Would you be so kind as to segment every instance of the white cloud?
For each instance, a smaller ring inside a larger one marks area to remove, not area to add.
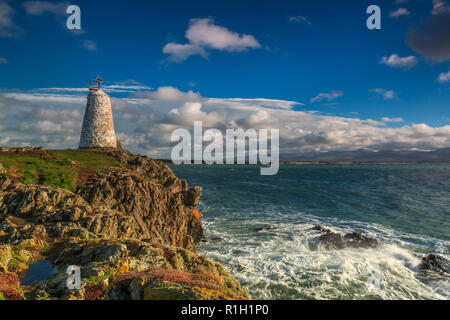
[[[380,88],[375,88],[375,89],[368,90],[375,93],[376,93],[382,97],[386,100],[391,100],[396,98],[396,95],[394,91],[392,90],[388,90]]]
[[[139,85],[101,85],[102,90],[108,93],[131,93],[139,91],[145,91],[153,89],[147,86]],[[44,92],[62,93],[61,92],[67,93],[71,92],[72,93],[88,93],[89,89],[87,85],[86,87],[82,88],[63,88],[59,87],[41,88],[37,91]],[[37,95],[33,93],[32,97],[37,97]],[[93,86],[95,83],[93,81]]]
[[[0,2],[0,37],[13,37],[21,33],[22,29],[16,25],[13,21],[13,16],[15,13],[15,11],[8,3],[4,2]]]
[[[22,4],[26,11],[28,15],[34,15],[39,16],[44,14],[48,12],[58,15],[63,15],[67,12],[66,11],[67,8],[70,4],[66,2],[62,3],[53,3],[45,1],[27,1]]]
[[[190,90],[185,93],[176,88],[169,86],[160,87],[155,91],[139,95],[141,96],[150,98],[156,100],[167,102],[182,102],[187,101],[191,102],[200,101],[201,97],[198,93],[194,93],[194,92]]]
[[[289,21],[295,23],[301,23],[309,25],[312,25],[311,21],[306,17],[301,15],[297,15],[299,16],[291,16],[289,17]]]
[[[433,0],[433,5],[432,14],[437,15],[443,14],[450,13],[450,5],[447,1],[439,0]]]
[[[97,46],[95,42],[91,40],[84,40],[83,42],[83,46],[86,50],[94,52],[95,51],[97,51]]]
[[[44,94],[36,93],[5,93],[4,96],[8,98],[14,99],[19,101],[36,102],[45,102],[68,103],[76,103],[85,102],[86,99],[83,95],[83,97],[75,95],[43,93]]]
[[[194,55],[200,55],[205,58],[208,54],[206,49],[212,49],[233,52],[245,51],[252,48],[255,49],[261,47],[261,44],[251,35],[241,34],[231,31],[224,27],[215,24],[213,20],[209,18],[205,18],[201,19],[191,19],[188,30],[186,32],[186,37],[190,42],[186,44],[180,44],[173,42],[166,44],[163,49],[163,53],[169,54],[172,61],[181,62]]]
[[[399,123],[404,122],[404,119],[401,117],[390,118],[388,117],[384,117],[381,119],[383,122],[392,123]]]
[[[444,72],[439,75],[438,81],[441,83],[443,83],[450,82],[450,71],[446,72]]]
[[[398,18],[404,16],[410,16],[410,13],[408,9],[404,8],[398,8],[397,10],[390,12],[389,16],[392,18]]]
[[[380,64],[384,64],[390,67],[395,68],[408,70],[415,66],[416,65],[418,61],[416,57],[414,56],[401,57],[397,54],[392,54],[391,56],[387,57],[385,56],[381,58]]]
[[[301,104],[294,101],[264,99],[222,98],[203,97],[198,93],[184,92],[172,87],[164,87],[141,95],[122,98],[113,97],[112,101],[116,131],[123,145],[131,151],[159,158],[170,156],[172,144],[170,138],[172,131],[177,128],[184,128],[192,130],[194,120],[202,120],[205,128],[217,128],[223,132],[227,128],[268,128],[280,128],[280,155],[291,155],[293,159],[299,153],[311,151],[354,150],[366,147],[373,150],[392,149],[423,149],[430,150],[439,148],[450,147],[450,126],[434,127],[422,123],[392,128],[386,126],[386,122],[400,122],[400,118],[384,117],[379,121],[354,117],[327,116],[314,111],[302,111],[295,107]],[[0,94],[0,105],[3,117],[0,121],[0,141],[12,146],[26,144],[43,145],[49,148],[60,148],[77,147],[86,100],[85,95],[73,96],[62,93],[22,93]]]
[[[209,55],[202,47],[194,44],[180,44],[172,42],[166,44],[163,48],[163,53],[170,55],[170,59],[175,62],[182,62],[191,56],[195,55],[199,55],[205,58]]]
[[[0,64],[8,64],[8,59],[4,58],[1,58],[0,56]]]
[[[320,102],[325,100],[330,101],[332,101],[342,96],[343,94],[343,92],[342,91],[338,91],[334,90],[329,93],[320,93],[316,96],[310,99],[310,102],[313,103]]]

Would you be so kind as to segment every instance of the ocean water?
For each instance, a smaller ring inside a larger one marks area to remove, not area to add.
[[[188,179],[190,186],[199,185],[205,189],[198,208],[204,215],[203,221],[207,242],[199,245],[199,251],[206,256],[221,262],[249,291],[254,299],[450,299],[450,285],[449,278],[420,279],[417,272],[421,254],[436,253],[450,260],[450,164],[370,164],[364,165],[282,165],[277,176],[259,176],[259,166],[241,165],[170,165],[178,177]],[[310,229],[315,225],[321,225],[342,233],[353,230],[378,239],[381,245],[375,249],[349,249],[330,251],[312,251],[308,245],[318,234]],[[271,229],[257,230],[270,225]]]

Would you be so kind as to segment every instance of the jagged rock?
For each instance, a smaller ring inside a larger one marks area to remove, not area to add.
[[[132,300],[142,300],[142,299],[144,292],[145,281],[144,279],[140,277],[135,277],[131,282],[129,288],[130,296]]]
[[[11,258],[11,249],[9,245],[0,245],[0,272],[7,272],[8,266],[8,264]]]
[[[188,190],[184,192],[184,204],[187,206],[196,206],[198,203],[202,193],[202,188],[198,186],[195,186],[195,187]]]
[[[317,225],[312,228],[310,229],[312,230],[322,232],[331,232],[331,230],[327,228],[323,227],[319,225]]]
[[[98,233],[100,229],[109,230],[116,230],[119,236],[136,239],[158,239],[168,244],[194,250],[194,244],[201,232],[201,223],[191,212],[189,208],[185,207],[185,196],[180,193],[175,193],[162,185],[126,169],[111,169],[98,173],[96,179],[77,192],[94,207],[101,206],[117,213],[115,216],[103,217],[99,218],[94,216],[87,220],[86,226],[89,231]],[[196,200],[201,195],[201,188],[193,188],[189,195]],[[194,205],[192,201],[189,205]]]
[[[341,235],[331,232],[327,232],[319,237],[319,247],[324,250],[330,250],[341,249],[345,248],[345,244],[344,240]]]
[[[65,282],[67,278],[65,271],[68,265],[80,265],[83,279],[83,288],[80,299],[142,299],[145,291],[151,284],[163,281],[174,289],[173,294],[180,294],[184,291],[176,286],[181,284],[190,290],[203,291],[202,295],[211,299],[218,298],[248,298],[248,294],[232,276],[218,263],[206,258],[201,257],[191,251],[179,248],[159,245],[153,245],[135,240],[125,241],[119,244],[112,240],[102,240],[94,243],[88,240],[67,242],[55,261],[58,272],[45,282],[45,286],[41,286],[39,295],[54,298],[61,296],[68,298],[73,296],[73,292],[67,289]],[[158,295],[156,290],[151,293],[154,298]],[[42,293],[43,287],[47,294]],[[213,289],[214,293],[207,291]]]
[[[378,242],[376,239],[370,238],[358,233],[354,232],[352,233],[347,233],[344,237],[345,243],[347,247],[358,248],[375,248],[378,246]]]
[[[3,190],[11,184],[11,180],[8,178],[6,169],[5,169],[1,163],[0,164],[0,190]],[[1,203],[1,198],[0,201]]]
[[[255,231],[255,232],[268,231],[274,230],[277,229],[276,227],[272,226],[266,226],[262,227],[258,227],[254,229]]]
[[[448,261],[444,258],[438,255],[433,254],[429,254],[427,255],[422,257],[421,259],[421,263],[419,267],[420,272],[421,271],[431,271],[439,273],[450,273],[449,267],[450,265],[449,261]]]
[[[116,139],[116,148],[122,150],[123,150],[121,143],[119,139]]]
[[[346,248],[375,248],[378,246],[378,242],[376,239],[370,238],[359,233],[354,232],[345,234],[344,238],[339,234],[334,232],[327,228],[320,226],[314,226],[311,230],[320,232],[322,235],[310,242],[310,248],[313,250],[321,249],[322,250],[338,250]]]
[[[194,244],[203,239],[202,214],[194,207],[199,203],[202,187],[189,188],[187,181],[176,177],[170,168],[164,163],[116,149],[103,149],[95,152],[103,153],[108,160],[117,163],[117,167],[110,167],[84,173],[81,186],[74,192],[48,186],[11,183],[5,170],[0,165],[0,271],[6,271],[5,265],[13,266],[11,271],[22,274],[35,262],[46,260],[50,263],[55,273],[48,279],[44,279],[26,291],[26,299],[91,299],[142,299],[147,289],[147,297],[158,298],[163,291],[150,289],[152,283],[163,282],[172,289],[171,294],[180,294],[187,290],[197,294],[196,298],[209,299],[249,298],[248,292],[218,263],[198,255]],[[82,290],[74,291],[67,288],[67,268],[70,264],[80,266],[82,275]],[[45,159],[53,156],[50,152],[35,148],[4,149],[8,152],[38,153]],[[6,299],[23,298],[18,287],[6,295]],[[75,169],[78,165],[77,161],[68,161]],[[83,150],[85,156],[90,151]]]

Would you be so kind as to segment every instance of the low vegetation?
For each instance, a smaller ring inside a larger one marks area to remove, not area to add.
[[[92,149],[84,150],[48,150],[45,152],[0,152],[0,162],[7,171],[11,181],[27,184],[38,184],[53,187],[66,189],[70,191],[75,191],[77,187],[82,186],[87,176],[93,175],[99,169],[120,166],[119,161],[102,150]]]

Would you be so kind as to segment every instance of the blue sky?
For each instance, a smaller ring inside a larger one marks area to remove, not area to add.
[[[333,117],[384,122],[373,126],[386,130],[390,128],[404,129],[423,124],[430,128],[440,128],[438,142],[429,143],[427,148],[450,147],[447,129],[450,122],[450,53],[449,44],[448,23],[433,20],[450,20],[450,6],[445,0],[331,1],[75,1],[81,9],[82,32],[67,31],[65,9],[69,4],[64,2],[0,1],[0,92],[11,106],[14,102],[26,109],[50,107],[55,111],[83,111],[83,105],[73,100],[59,104],[53,101],[44,104],[42,94],[63,95],[70,98],[81,94],[68,89],[86,87],[88,78],[100,74],[108,85],[149,87],[142,90],[133,88],[121,92],[109,92],[119,103],[128,103],[127,98],[146,97],[152,111],[142,108],[138,110],[154,120],[153,112],[169,111],[197,101],[178,99],[157,99],[158,88],[169,87],[186,95],[190,90],[199,97],[215,99],[248,99],[261,98],[297,102],[290,105],[290,111],[306,112],[330,121]],[[43,133],[24,130],[23,121],[4,111],[4,117],[21,123],[22,130],[4,124],[0,135],[5,143],[40,143],[36,136]],[[117,123],[126,111],[117,110],[116,125],[132,148],[143,149],[152,146],[132,141],[146,138],[136,136],[138,124]],[[371,3],[381,7],[382,30],[367,30],[366,25],[366,9]],[[201,110],[206,113],[226,113],[235,108],[225,105],[219,112],[203,100]],[[372,147],[360,141],[356,143],[343,143],[341,148]],[[324,135],[324,129],[320,126],[307,128],[308,134]],[[421,32],[435,35],[434,43],[421,41]],[[326,151],[331,144],[339,144],[340,140],[330,133],[329,146],[314,148]],[[404,148],[419,148],[428,144],[423,142],[404,144]],[[54,145],[63,147],[75,144],[75,137]],[[31,117],[24,122],[33,127]],[[227,118],[223,125],[234,121]],[[42,88],[61,88],[56,91]]]

